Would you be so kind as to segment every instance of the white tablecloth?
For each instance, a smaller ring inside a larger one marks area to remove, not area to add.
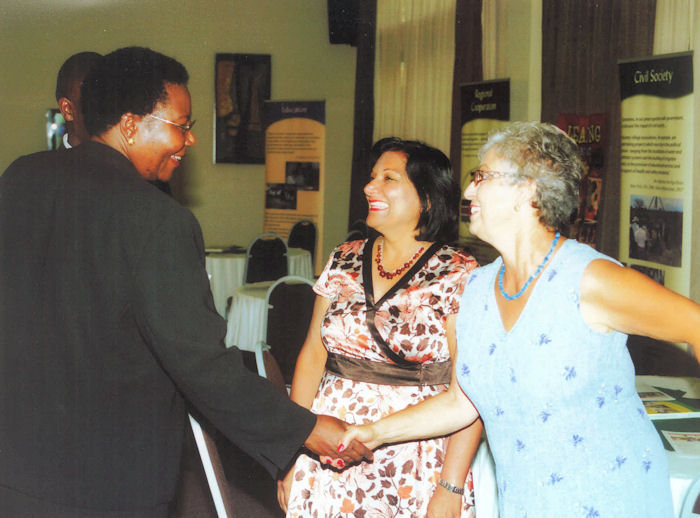
[[[675,452],[667,452],[669,467],[671,489],[674,507],[674,516],[679,518],[682,505],[688,490],[695,480],[700,479],[700,457],[682,456]],[[693,399],[700,399],[700,378],[665,377],[657,376],[636,376],[637,386],[648,386],[685,391],[685,397]],[[669,415],[660,415],[659,418],[667,418]]]
[[[246,253],[227,254],[219,253],[213,253],[206,256],[206,270],[209,275],[211,288],[217,312],[222,316],[226,317],[226,309],[227,299],[233,295],[237,288],[244,284],[245,266]],[[313,272],[310,253],[304,249],[296,248],[289,248],[289,274],[313,279]]]
[[[267,291],[274,282],[268,281],[253,283],[241,286],[235,290],[230,311],[228,316],[227,331],[225,342],[227,347],[235,346],[243,350],[254,350],[255,344],[262,341],[264,337],[264,324],[267,308],[265,303]]]

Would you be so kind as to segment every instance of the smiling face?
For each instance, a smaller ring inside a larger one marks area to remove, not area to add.
[[[402,230],[413,235],[417,233],[416,228],[421,211],[421,204],[416,189],[406,171],[406,155],[397,151],[386,151],[379,158],[372,169],[371,179],[364,189],[369,209],[367,216],[367,225],[384,234],[398,230]]]
[[[503,231],[504,227],[511,218],[518,218],[518,212],[513,208],[522,203],[523,191],[517,185],[513,185],[508,177],[516,174],[517,168],[512,162],[497,155],[495,149],[489,149],[479,167],[487,177],[476,186],[475,181],[470,182],[464,193],[465,198],[470,201],[470,218],[469,231],[473,234],[486,242],[493,243],[492,237]],[[488,172],[497,172],[506,174],[488,175]]]
[[[190,94],[185,86],[176,84],[166,84],[166,91],[168,95],[165,101],[158,103],[152,113],[153,117],[143,116],[135,124],[136,130],[133,137],[134,143],[127,147],[128,157],[142,176],[149,180],[169,181],[175,169],[180,163],[188,147],[196,144],[196,139],[192,131],[185,132],[179,127],[155,118],[155,117],[183,125],[188,123],[191,119],[191,105]]]
[[[386,151],[379,158],[372,169],[370,182],[363,188],[369,204],[367,224],[383,234],[399,230],[403,230],[413,235],[417,233],[416,227],[421,213],[421,203],[417,192],[406,171],[407,158],[403,153],[394,151]]]

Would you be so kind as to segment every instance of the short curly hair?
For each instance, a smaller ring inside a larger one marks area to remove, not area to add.
[[[81,83],[91,68],[102,56],[95,52],[88,51],[78,53],[71,56],[65,61],[59,70],[57,77],[55,92],[56,101],[63,97],[70,98],[70,91],[72,83],[80,81]],[[76,99],[70,99],[72,102]]]
[[[125,47],[108,54],[94,64],[83,83],[81,93],[83,114],[87,131],[91,136],[100,135],[119,122],[122,114],[131,113],[141,116],[151,113],[158,102],[164,101],[167,97],[166,84],[186,85],[190,78],[184,66],[174,59],[145,47]]]
[[[570,224],[572,214],[579,206],[579,189],[584,170],[577,145],[567,134],[552,124],[537,122],[515,122],[493,133],[478,153],[481,160],[489,150],[494,150],[497,155],[510,161],[517,167],[517,171],[511,178],[517,183],[533,180],[536,186],[536,193],[533,205],[539,212],[539,221],[549,229],[565,232]]]
[[[422,142],[413,140],[405,140],[395,137],[387,137],[376,142],[372,148],[370,156],[370,164],[372,168],[384,152],[393,151],[402,153],[407,157],[406,171],[418,194],[421,205],[421,212],[416,228],[419,232],[417,240],[448,242],[457,238],[458,211],[461,193],[459,184],[455,178],[448,157],[441,151]]]

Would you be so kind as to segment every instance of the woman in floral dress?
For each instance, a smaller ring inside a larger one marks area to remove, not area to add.
[[[501,255],[493,263],[471,272],[455,325],[460,352],[454,366],[455,380],[446,392],[387,418],[351,429],[342,441],[359,440],[369,447],[447,433],[462,428],[480,415],[485,425],[496,469],[500,518],[669,518],[674,516],[666,452],[635,388],[634,367],[626,347],[627,333],[690,344],[700,359],[700,305],[672,291],[590,247],[561,235],[579,203],[578,188],[583,169],[575,142],[554,125],[538,122],[513,122],[492,135],[479,153],[481,163],[464,194],[470,202],[470,232],[492,245]]]
[[[450,380],[455,316],[469,272],[478,265],[472,257],[444,243],[456,229],[459,190],[446,155],[422,143],[391,138],[380,140],[373,148],[374,163],[370,182],[364,187],[369,206],[367,224],[382,234],[377,238],[343,243],[335,249],[315,288],[317,296],[311,325],[296,367],[291,396],[293,400],[315,412],[336,416],[350,423],[368,423],[446,390]],[[378,449],[373,462],[347,467],[339,461],[332,466],[322,464],[315,458],[303,453],[278,487],[279,500],[288,517],[473,517],[473,495],[469,466],[483,430],[479,421],[447,438],[409,442]]]

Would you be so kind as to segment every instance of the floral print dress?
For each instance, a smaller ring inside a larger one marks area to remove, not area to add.
[[[373,463],[364,463],[339,471],[321,464],[309,456],[301,455],[296,463],[288,506],[287,517],[424,517],[439,477],[444,459],[446,439],[438,438],[386,446],[376,449]],[[460,299],[469,272],[478,265],[473,258],[445,244],[437,250],[407,283],[378,303],[374,323],[380,334],[392,348],[413,362],[432,363],[450,360],[445,327],[446,316],[457,312]],[[379,362],[389,362],[372,336],[365,321],[367,309],[362,273],[364,241],[352,241],[336,248],[314,288],[317,294],[330,300],[330,305],[322,324],[322,340],[328,352]],[[312,406],[312,412],[335,416],[350,423],[372,422],[446,390],[446,385],[420,386],[396,386],[370,383],[347,379],[325,372]],[[467,479],[461,517],[473,517],[473,495],[470,474]]]

